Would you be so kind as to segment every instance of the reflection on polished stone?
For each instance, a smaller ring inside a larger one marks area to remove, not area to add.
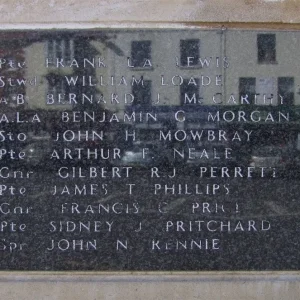
[[[2,270],[298,270],[299,218],[300,132],[300,94],[299,61],[300,31],[288,31],[169,29],[165,30],[114,30],[0,31],[0,217],[0,252],[3,258],[0,264]]]

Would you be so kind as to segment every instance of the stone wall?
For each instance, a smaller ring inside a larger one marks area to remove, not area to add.
[[[298,0],[191,0],[154,0],[150,1],[144,0],[132,0],[128,1],[116,0],[104,0],[100,1],[92,0],[85,2],[73,0],[67,0],[63,2],[56,0],[42,1],[44,0],[21,0],[19,1],[1,1],[1,23],[16,24],[24,23],[28,24],[33,23],[55,23],[55,26],[68,22],[85,23],[98,23],[109,22],[113,23],[120,22],[163,22],[161,23],[188,22],[253,22],[298,23],[300,20],[299,12],[300,4]]]

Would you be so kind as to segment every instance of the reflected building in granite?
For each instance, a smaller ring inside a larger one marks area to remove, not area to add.
[[[33,38],[31,33],[22,50],[27,69],[19,76],[29,78],[36,76],[38,83],[34,86],[25,86],[26,94],[29,99],[28,108],[64,109],[70,102],[74,106],[75,101],[69,94],[75,93],[77,102],[82,102],[82,94],[91,95],[110,111],[123,112],[129,105],[147,109],[154,106],[213,105],[230,105],[241,104],[242,95],[249,95],[244,103],[275,105],[281,102],[288,105],[300,103],[297,90],[299,83],[298,71],[300,62],[297,56],[299,40],[297,32],[268,32],[229,30],[181,30],[159,31],[149,30],[141,31],[60,32],[61,34],[42,33]],[[46,98],[49,93],[54,98]],[[271,103],[270,98],[274,98]]]
[[[96,95],[96,89],[92,86],[85,86],[82,84],[70,85],[66,79],[70,77],[91,77],[96,78],[96,70],[89,65],[84,68],[82,64],[84,58],[92,59],[99,55],[105,55],[106,51],[105,43],[95,42],[95,37],[82,35],[71,32],[61,32],[60,34],[48,32],[40,36],[39,40],[31,44],[26,50],[27,54],[26,59],[28,65],[27,70],[27,74],[36,74],[39,84],[36,90],[32,90],[27,93],[31,100],[29,105],[31,109],[37,108],[51,110],[60,110],[71,109],[76,105],[76,101],[72,101],[70,94],[77,94],[78,96],[83,93],[88,93],[92,95]],[[99,38],[105,39],[103,36]]]
[[[2,111],[12,108],[16,108],[16,100],[17,94],[25,94],[25,86],[17,86],[16,80],[24,78],[25,74],[25,67],[26,69],[25,60],[26,55],[25,53],[24,44],[20,43],[24,38],[27,34],[19,32],[11,33],[5,32],[7,33],[2,33],[0,37],[1,41],[0,52],[0,74],[1,78],[0,89],[0,95],[2,107]]]
[[[222,55],[223,32],[199,31],[151,31],[102,32],[64,32],[60,34],[42,33],[26,44],[24,48],[24,54],[26,61],[25,77],[36,76],[38,84],[33,88],[26,87],[26,94],[30,100],[28,104],[30,109],[41,108],[64,110],[71,103],[73,107],[75,102],[69,94],[76,93],[76,101],[81,102],[82,94],[89,96],[94,94],[94,99],[100,99],[98,102],[111,111],[120,112],[130,105],[141,107],[157,106],[178,106],[191,103],[202,104],[210,104],[205,93],[221,92],[221,85],[224,63]],[[53,100],[47,102],[47,94],[53,95]]]
[[[242,104],[249,107],[256,105],[289,107],[300,104],[299,60],[297,54],[299,46],[299,32],[230,30],[221,27],[219,30],[173,30],[79,31],[45,32],[37,33],[29,32],[16,37],[16,33],[10,33],[11,40],[6,47],[15,51],[16,60],[20,62],[20,52],[26,64],[26,68],[17,68],[12,77],[25,78],[28,84],[21,86],[6,86],[1,88],[2,93],[13,95],[20,93],[26,96],[26,109],[57,111],[77,109],[89,109],[100,113],[104,111],[118,116],[120,123],[124,121],[124,114],[136,112],[154,112],[161,115],[162,121],[167,113],[184,109],[192,113],[201,120],[206,111],[225,106],[234,106]],[[2,74],[6,79],[10,70],[1,69]],[[4,50],[2,59],[9,59]],[[18,45],[13,47],[13,40]],[[163,122],[155,125],[164,126]]]
[[[108,87],[109,92],[117,94],[122,98],[124,93],[130,93],[134,95],[133,106],[141,107],[148,109],[152,106],[180,106],[186,104],[193,103],[197,105],[206,104],[210,104],[205,94],[222,91],[221,83],[224,64],[222,54],[222,49],[223,37],[219,32],[199,31],[139,31],[132,32],[127,32],[117,35],[114,43],[123,50],[124,56],[119,56],[112,52],[108,52],[108,65],[113,64],[114,68],[113,74],[118,77],[123,76],[129,79],[133,77],[143,78],[144,85],[117,85]]]
[[[297,53],[300,45],[299,36],[299,32],[272,31],[265,32],[232,30],[226,33],[226,52],[230,57],[231,67],[226,70],[226,84],[227,94],[233,93],[241,95],[248,94],[251,103],[255,104],[255,93],[257,96],[257,104],[264,104],[264,95],[270,100],[265,102],[268,105],[272,104],[295,105],[300,105],[299,88],[300,84],[299,71],[300,61]],[[270,98],[275,98],[271,104]]]
[[[298,95],[299,79],[298,72],[300,63],[297,54],[299,46],[298,32],[271,32],[231,30],[165,30],[115,31],[71,32],[65,31],[53,34],[49,32],[34,33],[6,33],[1,49],[1,60],[17,62],[26,62],[26,68],[16,68],[12,78],[18,77],[29,79],[37,78],[37,84],[32,86],[24,86],[18,92],[25,92],[29,99],[29,108],[61,108],[61,104],[70,102],[68,94],[76,92],[79,100],[82,93],[96,94],[101,98],[100,102],[111,111],[121,111],[128,105],[147,107],[156,105],[177,106],[188,104],[203,105],[228,104],[240,104],[241,93],[249,95],[249,102],[254,102],[256,93],[256,104],[263,104],[262,98],[264,94],[269,98],[272,93],[274,99],[273,104],[278,104],[278,94],[285,98],[285,104],[300,104]],[[13,68],[7,64],[1,68],[2,76],[8,77]],[[14,94],[16,87],[7,85],[0,93]],[[57,105],[47,105],[47,94],[52,94]],[[68,84],[69,79],[79,77],[75,84]],[[132,77],[136,79],[135,83],[143,79],[143,84],[133,84]],[[229,100],[232,94],[237,102]],[[126,100],[125,94],[130,94],[135,97],[128,96]]]
[[[114,86],[107,85],[108,96],[107,106],[114,110],[123,110],[124,100],[124,93],[132,93],[136,98],[131,104],[148,109],[152,106],[178,106],[191,105],[195,106],[208,105],[234,105],[238,104],[269,105],[295,105],[300,104],[299,94],[296,90],[299,85],[299,60],[296,52],[299,47],[298,32],[271,32],[224,30],[212,31],[200,31],[196,30],[187,32],[183,31],[164,31],[126,32],[115,36],[113,42],[118,48],[122,49],[123,55],[118,55],[111,51],[107,51],[107,73],[117,78]],[[117,83],[121,81],[121,75],[128,79],[133,76],[144,79],[144,86],[139,85],[131,86]],[[119,95],[120,103],[110,104],[110,94]],[[288,43],[289,49],[285,49]]]

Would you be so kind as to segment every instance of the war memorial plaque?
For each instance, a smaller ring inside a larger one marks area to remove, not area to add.
[[[229,30],[221,28],[216,30],[103,30],[57,31],[1,31],[0,36],[0,240],[0,270],[153,270],[298,270],[300,265],[298,250],[300,241],[299,228],[300,115],[298,108],[300,104],[299,57],[300,31]]]

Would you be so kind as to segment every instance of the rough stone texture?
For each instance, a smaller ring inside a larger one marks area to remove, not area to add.
[[[189,275],[185,274],[175,276],[149,275],[131,275],[127,274],[123,275],[70,275],[35,275],[27,276],[18,273],[10,275],[2,274],[0,282],[1,294],[1,299],[18,300],[36,299],[49,300],[57,300],[61,299],[68,300],[86,299],[101,300],[146,299],[153,300],[164,299],[168,300],[195,299],[203,299],[218,300],[222,299],[241,300],[263,299],[268,300],[297,299],[300,291],[298,281],[300,278],[296,275],[290,275],[267,273],[260,275],[255,275],[251,273],[247,275],[245,273],[224,275],[216,274]]]
[[[85,1],[68,0],[64,1],[52,0],[47,1],[39,0],[2,1],[0,7],[1,23],[31,23],[33,22],[44,23],[79,22],[97,23],[102,22],[158,22],[240,22],[273,22],[296,23],[300,21],[300,17],[299,13],[300,3],[298,0],[193,0],[132,0],[128,1],[118,0],[103,0],[99,1],[95,0]]]

